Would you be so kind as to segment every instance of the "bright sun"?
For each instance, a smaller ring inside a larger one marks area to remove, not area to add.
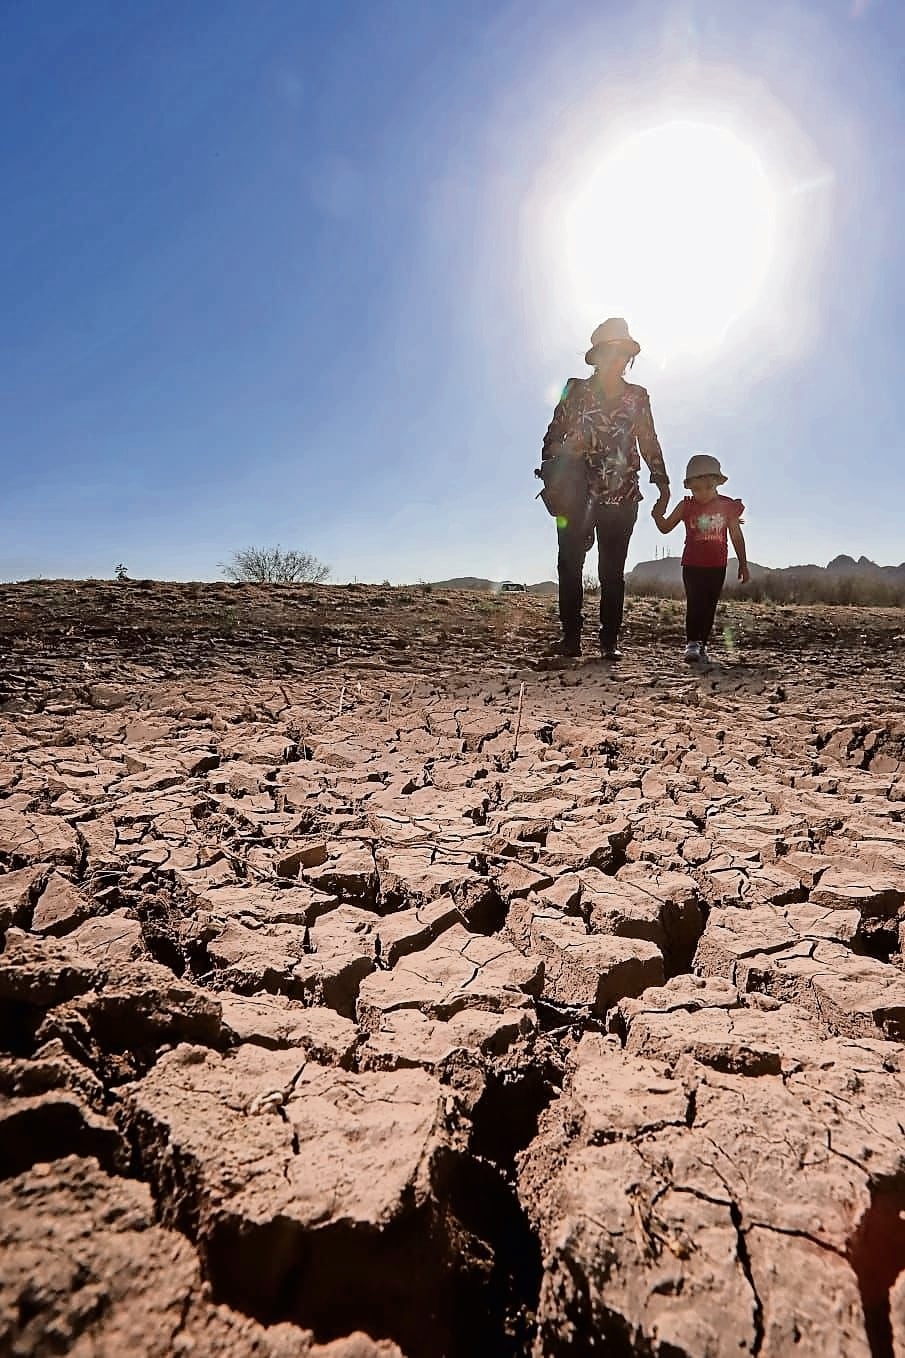
[[[717,126],[676,121],[632,135],[594,169],[567,207],[564,226],[567,268],[575,295],[573,304],[583,312],[625,315],[650,357],[665,363],[686,354],[703,354],[721,345],[732,327],[753,309],[764,291],[774,257],[777,197],[755,152],[734,134]]]

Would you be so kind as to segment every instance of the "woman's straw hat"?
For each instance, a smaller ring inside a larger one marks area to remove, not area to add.
[[[585,355],[585,361],[591,366],[596,367],[601,359],[610,355],[614,347],[624,350],[633,358],[640,352],[640,345],[630,335],[626,321],[622,318],[609,318],[596,328],[591,337],[591,347]]]

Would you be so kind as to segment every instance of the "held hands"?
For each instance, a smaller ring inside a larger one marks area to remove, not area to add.
[[[660,485],[659,490],[659,497],[652,509],[652,516],[655,520],[663,518],[669,502],[670,493],[668,485]]]

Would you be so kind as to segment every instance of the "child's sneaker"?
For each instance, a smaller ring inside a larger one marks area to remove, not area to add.
[[[694,641],[690,641],[686,645],[684,653],[684,658],[687,663],[695,663],[701,660],[704,655],[702,644]]]

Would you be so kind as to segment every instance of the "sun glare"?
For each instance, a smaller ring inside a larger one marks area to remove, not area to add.
[[[563,226],[564,261],[577,310],[626,315],[650,357],[665,364],[686,354],[702,354],[717,348],[761,299],[775,257],[776,195],[756,152],[733,133],[714,125],[676,121],[631,136],[589,171],[567,206]]]

